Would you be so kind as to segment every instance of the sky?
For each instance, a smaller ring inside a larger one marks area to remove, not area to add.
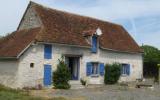
[[[125,28],[136,41],[139,45],[151,45],[156,47],[160,49],[160,0],[31,0],[33,1],[41,4],[48,7],[61,10],[70,12],[86,16],[88,16],[96,18],[103,20],[112,22],[123,25]],[[15,31],[22,17],[29,2],[29,0],[2,0],[0,4],[0,35],[4,35],[11,32]]]

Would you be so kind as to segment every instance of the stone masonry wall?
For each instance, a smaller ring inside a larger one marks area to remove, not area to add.
[[[16,88],[18,85],[18,75],[17,77],[18,69],[18,61],[0,61],[0,84],[2,84],[6,86],[13,87],[11,88]]]
[[[90,77],[86,77],[86,63],[89,62],[101,62],[106,64],[107,63],[112,63],[116,62],[123,63],[127,63],[131,64],[131,75],[129,76],[121,76],[120,81],[134,81],[138,78],[142,78],[142,56],[143,55],[139,54],[121,53],[110,51],[99,49],[97,54],[92,54],[89,48],[73,47],[74,46],[56,45],[55,44],[51,47],[53,47],[53,59],[49,60],[45,60],[44,57],[44,45],[42,44],[38,44],[40,45],[35,45],[29,48],[23,55],[20,60],[19,67],[19,83],[21,83],[20,87],[30,86],[34,86],[38,84],[42,84],[43,86],[43,78],[44,68],[44,64],[50,64],[52,65],[52,69],[53,71],[56,70],[56,66],[58,62],[58,59],[64,54],[82,55],[82,57],[80,59],[80,78],[87,78],[88,82],[90,82],[91,84],[96,80]],[[99,82],[99,83],[103,84],[103,77],[99,77],[95,79],[100,81]],[[34,63],[34,68],[30,68],[30,63]]]
[[[39,17],[37,16],[36,12],[32,6],[30,6],[26,12],[24,16],[24,19],[23,17],[18,30],[27,29],[38,27],[40,27],[42,24]]]

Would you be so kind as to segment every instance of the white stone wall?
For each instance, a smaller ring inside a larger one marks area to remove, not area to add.
[[[142,55],[140,54],[119,53],[116,52],[99,49],[97,54],[93,54],[89,48],[85,48],[69,46],[61,45],[53,45],[53,53],[52,57],[54,57],[50,60],[45,60],[44,57],[44,45],[40,44],[41,45],[35,45],[29,48],[21,57],[19,65],[19,83],[21,83],[20,87],[30,86],[34,86],[37,84],[42,84],[43,86],[43,78],[44,68],[44,64],[50,64],[52,65],[52,69],[53,71],[56,70],[56,66],[58,62],[58,59],[64,54],[82,55],[82,57],[80,59],[80,78],[84,78],[88,79],[88,82],[95,81],[90,77],[86,77],[86,63],[88,62],[92,62],[97,61],[95,62],[110,63],[118,62],[121,63],[127,63],[131,64],[131,75],[129,76],[122,76],[120,79],[120,81],[134,81],[138,78],[141,78],[142,76]],[[98,77],[97,80],[101,80],[100,81],[96,83],[103,83],[103,77]],[[34,68],[30,68],[30,63],[35,63]]]
[[[17,30],[28,29],[42,26],[42,23],[40,19],[36,13],[36,12],[33,7],[34,6],[29,6],[28,10],[26,11],[24,16],[19,26],[19,29]]]
[[[56,68],[57,62],[58,64],[58,59],[60,55],[58,55],[54,54],[54,46],[53,49],[53,59],[48,60],[44,59],[44,45],[36,45],[32,46],[21,56],[19,66],[19,75],[20,83],[21,83],[20,87],[28,87],[37,86],[35,85],[39,84],[43,85],[44,67],[44,64],[48,64],[52,65],[52,70],[55,70]],[[30,63],[34,63],[34,67],[32,68],[30,68]]]
[[[14,88],[17,86],[18,82],[17,80],[18,80],[17,74],[18,72],[18,61],[0,61],[0,84],[2,84],[6,86],[8,86]]]

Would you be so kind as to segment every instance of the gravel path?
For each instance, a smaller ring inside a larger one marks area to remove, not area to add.
[[[39,92],[36,92],[35,95],[40,95],[40,96],[44,95],[48,97],[58,97],[75,98],[84,98],[79,100],[160,100],[160,86],[155,86],[155,88],[153,89],[147,89],[149,88],[143,89],[129,88],[124,86],[112,85],[106,85],[108,86],[94,87],[89,87],[84,89],[68,90],[46,90],[49,92],[44,92],[40,94]]]

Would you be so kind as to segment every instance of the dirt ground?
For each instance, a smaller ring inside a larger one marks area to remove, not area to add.
[[[154,88],[138,88],[125,86],[115,85],[105,85],[101,86],[90,86],[86,88],[82,89],[63,90],[45,89],[47,90],[37,90],[31,91],[31,95],[37,96],[48,97],[46,98],[59,97],[63,97],[68,99],[69,100],[160,100],[160,85],[154,85]]]

